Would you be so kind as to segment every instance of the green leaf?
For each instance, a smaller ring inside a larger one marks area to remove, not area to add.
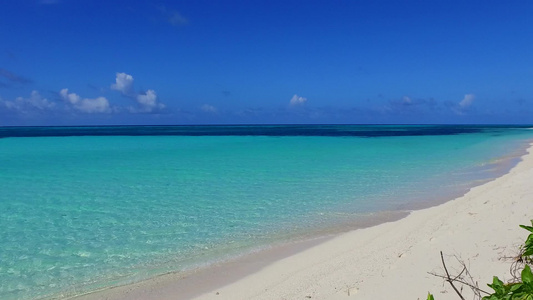
[[[526,246],[531,245],[533,245],[533,234],[530,234],[526,240],[525,243]]]
[[[428,293],[428,295],[427,300],[435,300],[432,294]]]
[[[533,274],[529,265],[526,265],[523,270],[521,274],[521,276],[523,283],[529,285],[533,284]]]
[[[493,295],[489,295],[482,298],[482,300],[501,300],[501,298],[496,296],[495,294],[491,294]]]
[[[531,232],[533,232],[533,228],[532,226],[520,225],[519,225],[520,227],[525,229]]]
[[[503,287],[503,283],[497,276],[493,276],[493,281],[492,285],[488,285],[492,287],[494,286],[495,287]]]
[[[533,255],[533,248],[531,249],[529,249],[525,251],[522,255],[523,256],[529,256]]]
[[[523,284],[521,283],[516,283],[514,285],[513,283],[510,287],[510,290],[508,290],[512,293],[514,293],[515,292],[521,288]]]
[[[531,294],[524,294],[522,295],[521,296],[521,297],[515,299],[524,300],[533,300],[533,295]]]
[[[503,282],[496,276],[494,276],[493,279],[493,283],[487,285],[490,287],[494,290],[496,295],[503,295],[507,292],[505,292],[505,288]]]
[[[519,291],[521,291],[525,294],[523,295],[529,295],[533,296],[533,282],[527,282],[529,283],[524,282],[523,285],[522,289]]]

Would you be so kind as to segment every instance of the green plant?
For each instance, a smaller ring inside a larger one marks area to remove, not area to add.
[[[531,220],[532,226],[521,225],[519,226],[531,232],[524,243],[520,248],[520,252],[511,266],[511,273],[517,282],[504,283],[495,275],[492,283],[487,285],[495,291],[491,294],[480,289],[475,285],[465,282],[461,276],[464,272],[468,273],[467,267],[463,263],[463,271],[457,276],[453,277],[449,274],[441,251],[441,257],[444,268],[446,272],[446,275],[433,274],[433,275],[444,278],[455,290],[460,299],[465,299],[460,291],[455,287],[454,282],[467,285],[478,295],[482,300],[533,300],[533,274],[530,265],[533,264],[533,220]],[[428,293],[427,300],[434,300],[433,294]],[[482,299],[480,295],[480,292],[487,294]],[[519,277],[517,273],[521,270]]]
[[[481,299],[486,300],[533,300],[533,274],[529,265],[526,265],[523,270],[521,274],[522,282],[504,284],[498,277],[494,276],[492,284],[487,284],[495,291],[493,294],[486,296]]]
[[[533,226],[520,225],[520,227],[525,229],[532,233],[527,237],[527,238],[523,247],[522,246],[522,251],[521,255],[523,259],[524,259],[526,263],[530,263],[532,262],[533,250]],[[532,225],[533,225],[533,220],[531,220]]]

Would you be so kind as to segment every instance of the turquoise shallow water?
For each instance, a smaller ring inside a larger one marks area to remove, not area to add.
[[[364,127],[366,134],[337,134],[342,131],[361,132],[361,127],[330,127],[328,135],[314,127],[302,127],[307,134],[254,134],[254,127],[246,127],[246,133],[221,134],[236,129],[215,127],[214,134],[149,135],[150,128],[143,128],[144,135],[101,135],[9,137],[0,139],[0,262],[0,299],[28,299],[77,294],[111,285],[124,284],[166,272],[183,270],[243,253],[275,243],[317,234],[378,212],[428,205],[439,200],[434,196],[452,194],[476,183],[499,174],[498,164],[522,153],[527,141],[533,139],[533,131],[525,128],[482,128],[450,133],[440,127]],[[18,129],[3,128],[2,135],[20,135]],[[269,132],[289,132],[295,128],[277,127]],[[399,129],[410,134],[382,134]],[[27,132],[47,131],[46,127]],[[62,132],[56,128],[47,132]]]

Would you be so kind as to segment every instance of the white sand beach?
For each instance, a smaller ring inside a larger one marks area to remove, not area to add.
[[[170,274],[136,284],[110,289],[76,298],[81,299],[253,299],[426,299],[428,291],[432,292],[437,300],[458,299],[448,284],[427,272],[443,273],[439,251],[443,252],[452,272],[457,271],[454,255],[464,260],[473,276],[481,288],[491,290],[486,286],[495,274],[502,279],[510,279],[509,270],[511,263],[506,257],[516,255],[518,247],[527,237],[527,231],[519,228],[519,224],[529,224],[533,216],[533,145],[522,159],[508,174],[474,188],[463,196],[435,207],[414,211],[403,219],[345,233],[330,239],[313,241],[294,247],[270,250],[265,254],[252,255],[231,263],[211,268],[189,276]],[[469,291],[465,289],[465,294],[470,300]]]

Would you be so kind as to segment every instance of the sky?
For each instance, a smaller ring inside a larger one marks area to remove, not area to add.
[[[129,1],[71,0],[0,0],[0,126],[93,125],[248,124],[533,124],[533,1],[466,1],[422,0],[418,1],[342,0],[247,0]]]

